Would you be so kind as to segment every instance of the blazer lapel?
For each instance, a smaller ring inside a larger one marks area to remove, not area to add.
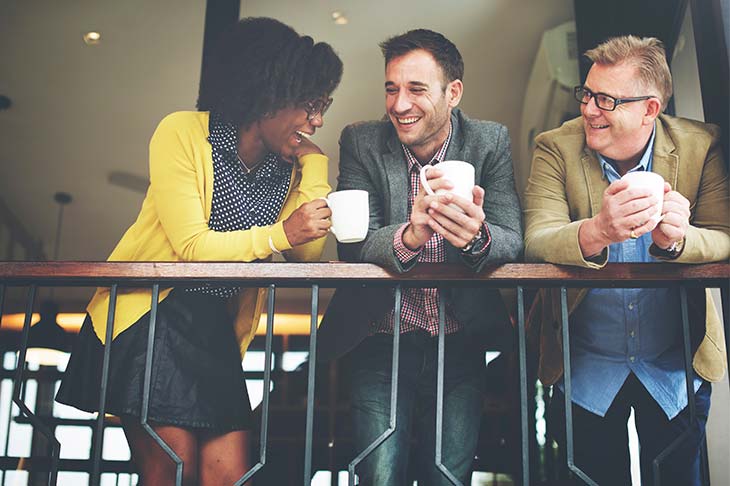
[[[407,166],[400,142],[395,134],[393,129],[393,133],[386,143],[386,150],[382,155],[382,161],[386,179],[386,187],[384,188],[384,193],[389,195],[388,203],[390,208],[387,215],[389,219],[386,223],[388,225],[398,222],[407,221],[408,215],[408,194],[410,190],[409,185],[410,184],[407,170]]]
[[[608,181],[604,176],[603,171],[595,153],[586,146],[584,146],[584,150],[581,159],[581,164],[585,175],[585,179],[587,186],[587,191],[589,199],[588,203],[590,206],[590,213],[592,216],[598,214],[601,209],[603,193],[608,186]]]
[[[656,126],[656,131],[652,164],[652,171],[662,176],[666,182],[670,183],[673,190],[676,190],[678,178],[679,158],[676,152],[676,147],[664,128],[661,120],[657,117]]]
[[[458,109],[453,109],[451,115],[452,131],[451,140],[444,156],[444,160],[462,160],[474,164],[474,161],[465,160],[464,147],[465,141],[460,128],[458,115],[459,111]]]

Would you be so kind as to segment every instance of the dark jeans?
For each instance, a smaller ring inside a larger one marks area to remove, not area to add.
[[[438,339],[420,331],[401,335],[396,430],[356,468],[361,485],[400,486],[407,484],[408,469],[417,471],[416,477],[422,486],[431,486],[451,484],[435,466],[435,441]],[[468,481],[477,443],[485,383],[485,367],[484,354],[471,344],[461,332],[446,337],[445,353],[443,427],[441,461],[454,476],[464,483]],[[392,336],[380,334],[366,338],[348,357],[350,368],[350,394],[355,437],[355,454],[359,454],[389,428],[391,384]],[[416,464],[408,465],[409,456],[415,458]]]
[[[691,424],[688,406],[670,421],[659,406],[635,376],[631,373],[603,418],[573,403],[574,464],[600,485],[631,485],[627,422],[632,406],[635,412],[635,422],[640,444],[640,465],[642,485],[655,485],[652,461],[678,437],[688,429],[690,433],[672,453],[663,460],[660,466],[661,485],[700,485],[700,448],[705,436],[705,429],[710,406],[711,384],[705,381],[695,395],[697,421]],[[555,439],[565,448],[565,418],[563,393],[555,386],[550,406],[549,418],[555,426]]]

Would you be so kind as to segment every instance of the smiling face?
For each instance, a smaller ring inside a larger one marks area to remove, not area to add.
[[[298,147],[302,142],[303,137],[308,138],[314,134],[317,128],[323,127],[323,120],[322,115],[318,114],[309,121],[305,106],[295,106],[278,110],[273,116],[264,118],[256,122],[258,140],[262,146],[262,157],[269,153],[276,153],[282,158],[290,162],[296,159],[295,154]]]
[[[651,135],[655,119],[661,110],[660,102],[655,98],[618,105],[614,111],[599,110],[592,97],[586,105],[581,104],[581,113],[583,118],[586,143],[589,148],[619,162],[623,162],[631,168],[638,162]],[[584,86],[594,93],[602,93],[618,98],[632,97],[649,95],[637,80],[636,69],[632,64],[626,62],[616,65],[592,64]]]
[[[418,49],[393,59],[387,64],[385,76],[386,108],[388,116],[396,130],[399,140],[410,149],[418,159],[425,162],[432,157],[448,136],[451,111],[459,103],[463,89],[462,81],[456,80],[445,85],[443,71],[431,54],[424,50]]]

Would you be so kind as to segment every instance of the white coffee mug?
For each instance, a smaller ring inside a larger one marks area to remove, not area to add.
[[[332,212],[331,220],[332,224],[330,230],[339,242],[344,243],[352,243],[359,242],[365,239],[369,226],[369,209],[368,192],[363,190],[344,190],[331,193],[324,199]]]
[[[662,176],[654,172],[642,171],[634,171],[624,175],[621,179],[629,182],[629,188],[647,188],[651,190],[653,196],[659,201],[655,206],[654,211],[649,219],[653,222],[650,230],[652,230],[658,225],[662,218],[662,214],[664,194],[664,180]]]
[[[441,162],[436,165],[427,165],[423,166],[420,172],[420,181],[426,192],[430,195],[452,193],[471,201],[473,200],[473,190],[475,183],[475,171],[474,166],[464,161],[450,160]],[[442,173],[444,178],[450,181],[454,187],[450,190],[439,189],[435,193],[429,185],[426,175],[427,171],[433,168],[438,168]],[[451,207],[463,212],[457,205],[451,203]]]

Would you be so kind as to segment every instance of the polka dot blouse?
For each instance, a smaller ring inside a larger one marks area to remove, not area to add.
[[[252,170],[244,166],[237,153],[238,135],[237,127],[222,120],[218,114],[211,113],[209,123],[209,141],[212,147],[213,170],[214,178],[211,213],[208,225],[211,230],[224,232],[228,231],[247,230],[254,226],[267,226],[276,222],[288,192],[293,166],[272,153],[268,154],[262,162]],[[187,290],[216,295],[225,298],[232,296],[239,290],[235,287],[208,285]]]

